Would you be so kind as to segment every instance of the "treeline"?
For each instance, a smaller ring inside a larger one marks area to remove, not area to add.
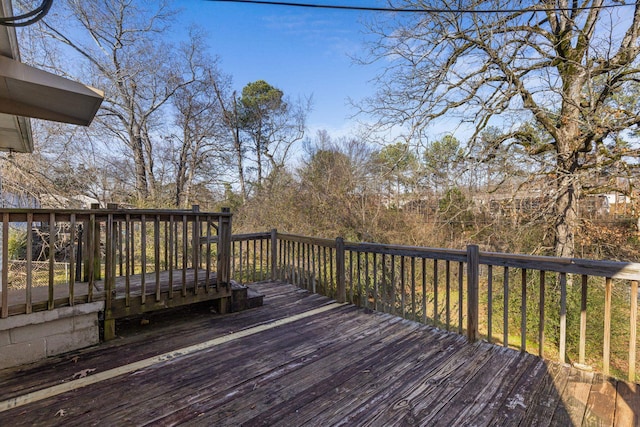
[[[320,132],[308,144],[298,167],[273,171],[261,186],[243,203],[235,192],[229,191],[220,205],[232,206],[236,230],[245,232],[275,228],[281,231],[328,238],[342,237],[348,240],[453,248],[462,248],[471,243],[479,244],[483,250],[501,252],[552,255],[554,242],[552,201],[541,194],[552,178],[530,174],[523,170],[514,173],[514,164],[507,165],[508,171],[500,171],[499,164],[475,163],[462,154],[461,143],[454,138],[446,137],[423,150],[416,150],[402,143],[379,147],[354,139],[332,140],[326,132]],[[637,260],[639,247],[635,218],[594,211],[593,203],[585,203],[581,223],[576,256],[601,259]]]

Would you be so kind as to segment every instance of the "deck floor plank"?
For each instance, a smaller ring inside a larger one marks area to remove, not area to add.
[[[284,372],[276,377],[264,377],[245,393],[246,401],[237,400],[223,404],[218,408],[223,412],[215,414],[206,413],[200,420],[209,425],[231,426],[246,423],[250,425],[263,422],[268,417],[263,417],[263,412],[269,414],[272,407],[288,401],[302,394],[315,394],[317,385],[323,381],[321,377],[325,376],[338,386],[346,375],[352,374],[361,360],[368,358],[375,360],[382,360],[384,352],[379,350],[387,345],[405,349],[416,340],[408,339],[404,332],[397,332],[386,337],[373,345],[364,345],[356,351],[349,351],[342,354],[332,353],[319,358],[313,363],[294,370]],[[226,420],[228,413],[234,413],[233,420]]]
[[[407,364],[406,369],[391,382],[385,386],[375,389],[373,394],[368,395],[355,409],[345,415],[345,419],[352,425],[357,425],[369,423],[376,425],[383,425],[387,411],[400,408],[426,413],[435,405],[441,407],[458,391],[457,386],[447,388],[447,384],[458,384],[465,381],[466,376],[475,369],[479,369],[488,359],[490,355],[490,347],[479,344],[469,346],[465,345],[460,346],[461,351],[454,351],[434,365],[428,366],[423,374],[420,364]],[[337,423],[343,415],[339,413],[331,417],[328,421]],[[408,404],[418,396],[419,403],[425,403],[424,408],[414,403]]]
[[[584,425],[595,426],[613,426],[616,399],[617,395],[617,380],[607,377],[597,372],[594,377],[593,383],[587,404],[584,421]]]
[[[228,337],[232,339],[95,383],[1,412],[0,425],[108,425],[280,425],[492,425],[636,425],[640,411],[640,390],[637,385],[579,371],[565,365],[544,361],[531,355],[481,342],[468,344],[463,337],[417,323],[347,305],[327,306],[332,301],[283,283],[263,282],[251,286],[266,296],[264,307],[228,315],[212,314],[206,306],[198,310],[176,311],[176,315],[152,315],[149,325],[124,328],[116,340],[31,365],[0,371],[0,404],[6,399],[71,381],[84,373],[88,376],[197,344]],[[251,328],[258,328],[254,335],[237,335]],[[331,308],[321,313],[308,311],[323,306]],[[294,315],[303,315],[298,320],[280,323]]]
[[[289,425],[294,424],[299,425],[310,422],[320,414],[326,414],[337,411],[337,408],[348,408],[353,407],[353,402],[347,403],[339,401],[343,398],[351,398],[362,393],[364,389],[376,389],[386,386],[407,368],[404,365],[408,359],[415,363],[437,357],[444,347],[435,346],[427,347],[418,334],[406,335],[394,344],[386,344],[384,348],[373,353],[365,353],[355,354],[350,358],[345,358],[338,371],[333,375],[329,376],[314,374],[309,376],[308,380],[302,383],[303,387],[296,387],[290,397],[281,401],[276,405],[268,406],[249,420],[248,424],[263,422],[269,425],[277,425],[278,421],[285,419]]]
[[[510,391],[507,391],[508,384],[503,388],[499,388],[500,392],[496,394],[493,401],[489,403],[486,410],[475,416],[475,422],[477,426],[490,425],[519,425],[525,416],[527,408],[531,406],[537,395],[543,389],[539,385],[543,382],[546,375],[548,374],[546,365],[544,361],[534,356],[530,356],[531,362]]]
[[[159,407],[157,411],[149,416],[152,420],[165,418],[167,423],[171,419],[182,420],[197,416],[204,410],[210,406],[215,407],[225,403],[235,394],[240,392],[244,395],[283,375],[302,368],[307,365],[314,364],[320,358],[329,354],[339,352],[349,344],[344,335],[336,337],[335,341],[329,345],[323,345],[316,341],[309,345],[309,330],[305,329],[303,334],[300,330],[296,330],[297,340],[284,337],[276,342],[272,342],[268,344],[270,351],[262,352],[252,349],[250,357],[238,357],[222,363],[225,371],[218,375],[214,383],[210,380],[198,383],[192,380],[186,387],[197,390],[197,397],[193,399],[174,398],[169,404]],[[362,329],[363,333],[370,329],[369,324],[351,326],[355,330]],[[363,343],[363,347],[369,344],[374,337]],[[381,325],[383,331],[393,326]],[[274,348],[284,348],[280,351],[274,351]],[[349,323],[344,322],[345,327],[350,327]],[[199,411],[193,411],[197,405]],[[215,367],[210,368],[217,372]]]
[[[510,350],[502,349],[502,352],[496,352],[490,362],[486,364],[484,368],[476,372],[447,405],[432,418],[428,419],[418,416],[417,419],[430,424],[443,426],[460,425],[470,420],[475,425],[480,425],[479,419],[482,414],[489,413],[494,413],[504,398],[512,394],[512,389],[523,374],[534,361],[534,356],[527,357],[523,354],[517,354]]]
[[[571,370],[567,384],[562,394],[562,401],[564,405],[563,409],[555,412],[551,422],[552,426],[582,425],[584,419],[594,377],[594,373],[574,369]]]
[[[640,386],[637,384],[630,384],[622,381],[618,381],[616,390],[617,392],[614,424],[616,427],[629,426],[636,426],[640,425]]]
[[[338,382],[332,379],[327,379],[316,388],[313,395],[299,395],[296,399],[292,399],[291,404],[283,403],[266,414],[260,414],[268,420],[272,420],[274,425],[303,425],[319,418],[338,415],[345,420],[352,420],[352,415],[348,413],[354,408],[362,408],[362,403],[379,390],[392,387],[396,384],[398,376],[407,368],[407,364],[425,366],[429,363],[435,366],[443,359],[450,356],[452,352],[461,350],[456,344],[456,337],[451,336],[441,337],[435,336],[429,343],[421,342],[409,352],[405,349],[393,348],[386,351],[381,361],[377,358],[371,358],[355,363],[350,375],[343,375]],[[278,422],[278,416],[287,422]],[[333,382],[337,382],[335,387],[331,388]]]
[[[546,363],[547,370],[538,385],[539,392],[534,395],[531,404],[527,407],[524,418],[521,420],[521,425],[549,426],[553,417],[555,412],[565,410],[561,396],[568,382],[570,369],[567,365],[563,365],[552,363]]]

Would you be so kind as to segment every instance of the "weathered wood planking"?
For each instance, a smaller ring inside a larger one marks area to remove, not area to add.
[[[118,276],[114,282],[115,296],[114,307],[116,314],[127,315],[127,310],[131,314],[138,314],[149,310],[144,310],[142,294],[144,289],[144,303],[150,310],[157,309],[153,303],[161,302],[160,307],[167,307],[174,306],[166,301],[175,299],[176,305],[180,305],[180,290],[185,290],[185,296],[197,296],[199,300],[217,299],[229,296],[231,292],[228,286],[217,286],[215,272],[207,276],[202,268],[198,272],[191,268],[148,273],[144,277],[140,275]],[[53,303],[56,308],[70,305],[71,297],[76,304],[90,301],[101,301],[105,299],[104,291],[105,287],[104,280],[94,281],[93,288],[89,289],[87,282],[75,282],[72,293],[69,286],[65,284],[47,287],[31,287],[31,309],[35,311],[46,310]],[[25,304],[29,304],[25,297],[25,290],[8,290],[8,309],[10,314],[18,314],[25,311]],[[205,287],[212,292],[204,292]],[[125,308],[134,306],[135,310]],[[185,303],[189,302],[188,298]]]
[[[374,313],[346,305],[287,324],[266,329],[256,335],[240,338],[63,394],[0,413],[0,425],[89,425],[99,420],[104,425],[172,425],[182,423],[197,425],[365,425],[637,425],[640,408],[640,389],[635,385],[542,360],[535,356],[483,342],[470,344],[462,337],[386,314]],[[79,351],[28,367],[0,371],[0,401],[67,381],[84,373],[91,375],[133,362],[292,316],[328,304],[331,300],[279,283],[257,283],[254,288],[265,295],[264,307],[224,316],[193,308],[165,317],[151,317],[149,327],[139,326],[123,337],[92,349]]]

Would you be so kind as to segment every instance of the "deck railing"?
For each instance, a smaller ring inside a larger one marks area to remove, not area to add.
[[[105,209],[75,210],[21,209],[0,209],[1,231],[0,318],[99,300],[105,300],[106,310],[110,310],[116,300],[123,300],[125,308],[134,303],[140,305],[160,300],[161,293],[169,293],[168,297],[186,295],[187,271],[194,283],[188,293],[208,292],[210,284],[228,284],[230,280],[231,213],[227,210],[219,213],[200,212],[196,206],[191,210],[145,210],[119,209],[115,205]],[[168,289],[162,288],[161,273],[167,277]],[[135,275],[136,290],[131,287]],[[116,280],[124,285],[116,287]]]
[[[346,242],[339,238],[333,240],[278,233],[274,232],[234,236],[234,278],[246,281],[260,280],[267,277],[289,282],[303,288],[374,310],[390,313],[465,335],[472,341],[480,339],[591,369],[637,381],[638,282],[640,278],[640,263],[631,263],[493,253],[480,251],[477,245],[469,245],[465,251],[367,243]]]

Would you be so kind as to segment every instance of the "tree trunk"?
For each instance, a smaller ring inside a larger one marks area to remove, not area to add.
[[[557,171],[558,175],[557,180],[557,191],[555,207],[555,254],[559,257],[574,257],[575,251],[575,233],[579,226],[578,211],[578,198],[579,188],[574,174],[578,164],[577,160],[578,154],[574,152],[568,155],[559,154],[557,160],[558,166]]]
[[[131,140],[131,146],[134,156],[136,187],[136,194],[139,200],[145,200],[148,196],[148,191],[146,171],[146,167],[144,157],[144,153],[142,145],[142,139],[139,134],[137,135],[133,134]]]

